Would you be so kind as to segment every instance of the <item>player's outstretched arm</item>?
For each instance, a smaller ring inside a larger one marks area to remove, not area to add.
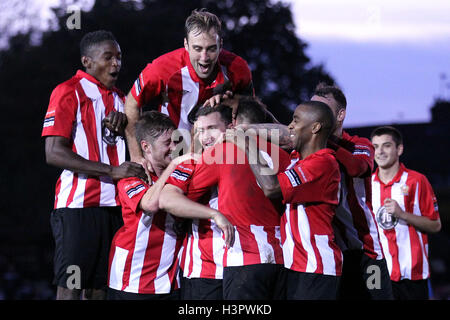
[[[184,195],[182,189],[170,184],[166,184],[161,193],[159,199],[159,207],[173,215],[184,218],[213,219],[214,221],[223,232],[225,236],[225,241],[228,247],[231,247],[234,243],[234,227],[223,214],[216,210],[209,207],[193,201]]]
[[[279,146],[282,149],[288,152],[294,150],[292,141],[290,137],[289,131],[287,126],[280,123],[262,123],[260,124],[245,124],[239,125],[234,128],[241,129],[245,131],[250,130],[254,130],[257,132],[261,132],[262,129],[266,135],[267,140],[272,143]]]
[[[128,122],[125,128],[125,133],[131,161],[141,163],[143,158],[141,149],[136,140],[135,131],[135,125],[139,118],[141,110],[138,106],[138,103],[130,91],[127,96],[124,107],[124,109]]]
[[[139,164],[131,162],[125,162],[118,166],[113,166],[103,163],[95,161],[91,161],[84,158],[72,151],[69,139],[59,136],[48,136],[45,141],[45,151],[47,164],[75,172],[93,176],[108,176],[115,180],[133,176],[146,179],[146,175],[143,167]]]

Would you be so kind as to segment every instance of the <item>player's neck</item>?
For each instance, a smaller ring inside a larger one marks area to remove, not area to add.
[[[383,168],[379,167],[378,176],[379,179],[385,184],[389,183],[397,174],[399,170],[400,166],[399,161],[397,161],[391,166],[387,168]]]
[[[317,144],[310,144],[303,146],[300,150],[296,150],[301,154],[302,158],[303,159],[304,159],[310,155],[326,147],[327,146],[321,146]]]

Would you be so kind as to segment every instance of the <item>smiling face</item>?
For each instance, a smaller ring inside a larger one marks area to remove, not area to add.
[[[184,45],[189,55],[190,61],[198,77],[202,79],[212,78],[219,55],[221,47],[221,40],[218,34],[214,28],[212,28],[207,32],[199,32],[195,29],[188,34],[187,38],[184,39]]]
[[[121,67],[121,52],[120,47],[117,42],[111,40],[107,40],[92,46],[87,55],[82,57],[82,63],[86,70],[86,72],[94,77],[108,89],[112,88],[116,84]]]
[[[141,145],[145,158],[150,161],[153,167],[166,168],[170,163],[172,159],[172,153],[175,149],[176,145],[172,139],[173,130],[169,129],[156,138],[153,142],[149,143],[145,141],[141,141]]]
[[[220,112],[213,112],[209,114],[204,116],[199,116],[194,125],[195,134],[197,135],[200,142],[203,148],[209,147],[214,145],[223,134],[226,131],[227,127],[221,117]]]
[[[372,143],[375,149],[375,160],[378,166],[383,169],[387,169],[390,168],[399,162],[399,158],[403,151],[403,144],[396,145],[396,144],[391,135],[387,134],[383,134],[378,136],[374,136],[372,139]]]
[[[294,149],[301,152],[302,147],[311,140],[312,136],[312,127],[314,123],[307,111],[305,106],[299,105],[296,109],[294,113],[292,122],[288,126],[291,141],[293,142]]]

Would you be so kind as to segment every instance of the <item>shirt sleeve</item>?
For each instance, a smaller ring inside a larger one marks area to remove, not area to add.
[[[435,195],[431,185],[426,177],[422,174],[419,184],[418,196],[419,204],[421,215],[426,217],[432,220],[437,220],[439,217],[438,206],[437,199]]]
[[[138,178],[132,177],[134,178],[130,178],[122,179],[118,182],[117,188],[118,187],[119,198],[121,203],[121,206],[130,208],[133,212],[137,213],[139,211],[139,204],[142,198],[149,188],[147,184]]]
[[[61,136],[70,139],[72,135],[73,127],[76,120],[76,116],[79,102],[74,88],[63,84],[61,84],[54,89],[51,95],[43,126],[42,136]]]
[[[195,165],[191,163],[192,162],[188,160],[178,165],[166,181],[166,184],[170,184],[175,186],[179,188],[183,191],[184,194],[187,194],[188,190],[189,184],[193,175],[195,167]]]
[[[368,139],[357,137],[359,138],[353,141],[343,138],[337,143],[329,142],[330,147],[335,150],[337,159],[341,165],[343,165],[347,173],[352,177],[361,177],[370,176],[372,173],[374,165],[374,148]]]
[[[230,68],[231,72],[230,76],[233,84],[233,92],[239,94],[254,95],[254,89],[252,79],[252,75],[249,67],[247,63],[242,57],[236,56],[236,57],[231,64]]]
[[[338,164],[335,160],[322,159],[318,161],[300,161],[291,169],[278,174],[278,178],[283,197],[283,203],[299,203],[322,202],[333,204],[338,204],[338,195],[340,176]]]
[[[131,93],[136,100],[139,107],[141,107],[154,98],[159,96],[164,89],[164,85],[159,66],[157,61],[149,64],[144,68],[135,81],[131,89]]]

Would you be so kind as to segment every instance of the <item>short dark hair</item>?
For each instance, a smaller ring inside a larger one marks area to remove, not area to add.
[[[327,104],[319,101],[306,101],[299,104],[310,108],[310,112],[314,115],[314,121],[320,122],[322,124],[322,128],[324,136],[327,140],[330,135],[334,129],[336,120],[332,110]]]
[[[402,135],[400,131],[394,127],[390,126],[380,126],[382,127],[378,127],[373,130],[370,136],[371,140],[372,140],[374,136],[379,136],[384,135],[386,134],[391,136],[396,145],[397,146],[401,144],[403,144],[403,139]]]
[[[170,118],[165,114],[153,110],[151,111],[147,111],[142,114],[138,120],[135,125],[135,133],[136,139],[139,145],[142,140],[152,143],[160,136],[164,133],[169,130],[175,130],[176,127]]]
[[[188,40],[188,34],[193,31],[197,33],[205,32],[209,32],[213,27],[218,35],[222,37],[221,32],[222,34],[221,22],[219,18],[214,14],[208,11],[204,8],[200,9],[196,9],[192,11],[190,16],[186,19],[185,24],[185,36]]]
[[[85,56],[89,55],[89,51],[93,48],[92,47],[104,41],[113,41],[117,43],[117,41],[115,37],[112,33],[112,32],[104,30],[98,30],[96,31],[90,32],[84,35],[80,42],[80,52],[81,56]]]
[[[217,112],[220,114],[221,119],[227,127],[231,122],[232,124],[232,108],[227,105],[221,103],[217,106],[213,107],[208,106],[199,108],[195,116],[195,121],[201,116],[206,116],[212,113]]]
[[[338,105],[338,110],[341,109],[346,109],[347,103],[346,97],[342,91],[339,87],[333,85],[329,85],[323,82],[320,82],[316,87],[313,95],[322,96],[320,97],[325,97],[328,95],[332,95],[332,96],[337,103]]]
[[[236,112],[236,118],[239,118],[241,120],[246,120],[250,123],[264,123],[273,122],[272,119],[267,119],[269,118],[266,111],[267,109],[266,105],[262,103],[262,102],[259,98],[251,96],[245,96],[238,99],[238,106]]]

